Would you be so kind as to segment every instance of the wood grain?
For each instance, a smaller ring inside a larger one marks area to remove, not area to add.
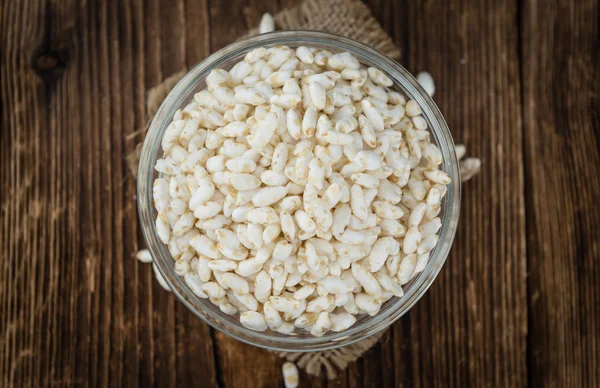
[[[452,131],[455,141],[466,144],[469,154],[478,156],[483,160],[482,174],[463,186],[463,203],[459,228],[452,252],[439,277],[422,300],[393,327],[394,362],[399,367],[395,377],[396,385],[417,386],[519,386],[527,383],[526,358],[526,326],[527,322],[524,189],[522,156],[518,32],[514,27],[518,11],[518,2],[449,1],[445,2],[419,2],[408,5],[382,2],[380,8],[372,6],[381,16],[395,41],[404,41],[401,61],[413,74],[426,69],[436,81],[436,100]],[[423,20],[435,22],[435,28],[419,28]],[[385,23],[386,15],[395,15],[398,19]]]
[[[83,386],[217,386],[221,387],[282,386],[279,358],[273,353],[238,342],[208,327],[154,281],[151,267],[139,264],[132,256],[143,245],[136,212],[135,183],[128,174],[125,157],[143,137],[135,132],[145,121],[145,92],[173,73],[193,65],[245,32],[262,14],[298,4],[300,0],[260,1],[177,0],[77,1],[5,1],[0,4],[0,387]],[[427,69],[436,81],[435,99],[446,118],[456,141],[467,145],[468,153],[483,158],[482,174],[464,185],[461,219],[453,250],[441,274],[423,299],[387,332],[381,341],[333,382],[301,374],[302,386],[326,387],[401,386],[600,386],[600,285],[600,212],[593,201],[600,197],[600,59],[598,3],[591,0],[544,2],[534,0],[366,1],[374,14],[402,51],[401,63],[413,73]]]
[[[600,94],[599,9],[597,2],[572,3],[563,0],[550,6],[534,1],[526,1],[521,20],[522,32],[524,132],[526,164],[526,193],[527,205],[529,333],[528,340],[529,381],[532,386],[600,386],[600,323],[599,312],[600,252],[600,214],[596,203],[600,195],[600,115]]]

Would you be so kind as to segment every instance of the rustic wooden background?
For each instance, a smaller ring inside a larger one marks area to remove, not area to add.
[[[144,123],[144,93],[165,77],[194,64],[246,31],[249,0],[13,1],[0,1],[1,120],[0,323],[0,386],[159,386],[281,387],[280,359],[267,351],[241,344],[207,327],[154,281],[150,266],[138,263],[132,255],[143,246],[136,211],[134,182],[129,175],[124,158],[141,138],[133,133]],[[447,119],[455,139],[484,161],[481,175],[465,185],[459,233],[447,264],[426,296],[386,334],[385,338],[336,381],[302,376],[302,386],[548,386],[565,387],[600,386],[600,116],[600,37],[598,1],[481,0],[367,1],[374,14],[402,51],[401,63],[411,71],[429,70],[437,84],[436,100]],[[259,0],[249,15],[286,8],[296,2]]]

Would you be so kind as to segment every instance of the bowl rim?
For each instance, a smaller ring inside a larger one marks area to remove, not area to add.
[[[239,40],[217,51],[189,70],[167,95],[152,120],[145,138],[138,167],[137,202],[142,231],[149,250],[153,258],[153,264],[180,301],[197,316],[214,328],[242,342],[272,350],[302,352],[327,350],[351,344],[385,329],[411,309],[426,292],[437,276],[447,258],[455,236],[459,217],[461,192],[460,171],[450,130],[436,104],[408,71],[394,60],[355,40],[325,32],[288,30],[257,35]],[[190,298],[202,305],[210,302],[194,295],[184,282],[173,270],[173,260],[166,246],[158,238],[156,231],[152,193],[154,167],[163,134],[175,111],[189,101],[189,94],[210,70],[256,47],[279,45],[289,45],[293,47],[310,44],[335,46],[334,51],[349,51],[354,55],[371,61],[394,81],[394,86],[400,89],[404,95],[417,101],[423,110],[423,116],[429,124],[429,130],[443,154],[444,160],[441,167],[449,174],[452,180],[445,197],[440,215],[442,222],[438,242],[424,270],[413,279],[411,285],[402,298],[393,298],[385,304],[392,302],[386,309],[382,308],[377,315],[340,333],[332,333],[322,337],[302,337],[270,335],[245,328],[239,322],[233,325],[217,311],[206,309],[200,311],[191,303]]]

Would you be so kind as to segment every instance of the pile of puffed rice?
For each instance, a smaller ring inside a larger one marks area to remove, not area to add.
[[[175,260],[174,268],[197,297],[208,298],[226,314],[238,315],[242,325],[256,331],[270,330],[292,335],[300,328],[320,337],[329,331],[340,332],[352,326],[358,314],[376,315],[385,301],[404,294],[402,286],[426,267],[430,252],[437,243],[441,221],[438,216],[450,177],[439,169],[443,155],[431,141],[427,123],[417,103],[390,89],[394,82],[379,69],[363,67],[349,52],[336,53],[303,46],[294,49],[284,46],[254,49],[230,70],[215,69],[206,79],[207,90],[201,90],[185,108],[176,112],[162,139],[163,156],[154,166],[162,176],[154,181],[153,194],[158,215],[155,229]]]

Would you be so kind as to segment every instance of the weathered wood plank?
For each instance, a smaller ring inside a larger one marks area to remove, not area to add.
[[[153,297],[155,307],[161,314],[155,314],[154,343],[159,346],[154,355],[154,371],[157,375],[154,381],[154,386],[176,385],[188,386],[202,382],[210,386],[216,385],[219,378],[215,366],[213,343],[209,326],[196,317],[172,295],[168,295],[168,310],[162,307],[167,294],[152,280],[156,293]],[[144,22],[149,28],[156,27],[156,32],[150,35],[155,38],[148,42],[149,46],[147,50],[158,54],[156,60],[145,69],[148,74],[153,74],[152,83],[147,85],[147,89],[154,86],[170,75],[194,64],[189,61],[208,55],[208,45],[207,26],[201,22],[206,19],[198,16],[207,12],[206,3],[202,1],[189,4],[182,2],[174,3],[161,0],[157,3],[151,18],[147,17]]]
[[[481,157],[484,163],[481,175],[464,186],[460,225],[454,247],[442,272],[427,294],[408,315],[394,325],[393,334],[395,350],[396,384],[414,386],[449,385],[458,386],[525,385],[527,381],[525,353],[526,316],[525,218],[523,196],[524,187],[522,155],[518,36],[515,26],[518,10],[516,1],[493,2],[489,1],[447,2],[401,2],[374,4],[375,13],[402,50],[401,63],[414,73],[425,70],[432,74],[437,88],[435,99],[446,118],[456,141],[467,145],[468,153]],[[388,22],[389,15],[393,15],[394,21]]]
[[[68,127],[57,129],[51,111],[58,107],[52,104],[51,95],[62,86],[58,81],[64,69],[64,44],[68,42],[59,34],[69,27],[58,17],[52,31],[48,23],[49,7],[36,1],[25,4],[6,4],[1,7],[2,31],[1,77],[2,165],[2,274],[0,278],[0,333],[0,384],[10,386],[24,381],[42,383],[54,378],[54,368],[62,368],[66,362],[59,352],[73,350],[75,343],[66,336],[55,315],[55,311],[61,311],[66,322],[75,317],[73,306],[69,304],[74,296],[72,280],[77,277],[57,271],[58,258],[73,253],[73,244],[54,245],[58,231],[67,231],[75,228],[74,212],[69,200],[75,186],[72,179],[73,171],[65,162],[73,143],[69,138],[58,143],[59,135],[68,132]],[[72,380],[68,370],[64,380]]]
[[[598,313],[600,304],[600,267],[598,263],[600,256],[600,212],[596,203],[600,195],[600,156],[600,100],[599,12],[598,1],[540,3],[535,1],[524,1],[520,24],[522,32],[524,135],[526,155],[526,186],[527,212],[529,316],[528,359],[530,370],[529,382],[534,386],[600,386],[600,321]]]
[[[216,381],[210,334],[207,326],[198,320],[186,322],[192,315],[156,285],[149,266],[140,266],[131,255],[139,248],[134,182],[126,175],[124,156],[133,150],[136,143],[129,137],[145,119],[145,73],[149,80],[161,80],[163,73],[186,65],[185,36],[178,30],[165,29],[163,39],[170,42],[177,38],[180,43],[163,65],[147,59],[160,52],[160,39],[144,39],[146,30],[151,35],[159,20],[174,14],[151,12],[160,8],[138,2],[101,2],[81,5],[78,1],[2,7],[2,21],[14,21],[8,31],[3,28],[2,83],[2,131],[3,159],[2,177],[8,195],[2,197],[3,240],[2,249],[4,275],[0,289],[3,309],[0,373],[2,386],[85,385],[111,386],[156,385],[202,379],[208,383]],[[174,9],[175,15],[181,19],[182,9]]]

